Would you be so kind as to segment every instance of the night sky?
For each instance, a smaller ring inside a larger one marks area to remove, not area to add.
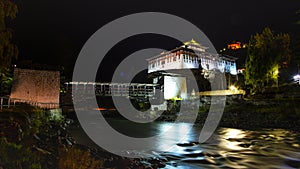
[[[183,18],[191,22],[200,28],[208,37],[212,42],[217,50],[226,46],[226,44],[234,40],[247,42],[252,34],[257,32],[261,32],[264,27],[268,26],[276,32],[286,32],[294,34],[298,31],[299,27],[293,24],[296,20],[296,11],[300,9],[300,0],[256,0],[248,1],[234,0],[222,1],[218,0],[178,1],[168,1],[164,0],[156,1],[129,0],[119,1],[112,0],[108,1],[92,0],[32,0],[30,1],[18,0],[19,12],[17,18],[10,24],[14,31],[14,37],[20,51],[19,59],[32,59],[34,62],[65,66],[67,69],[71,70],[79,52],[84,44],[93,33],[107,23],[122,16],[139,12],[163,12],[173,14]],[[159,47],[167,49],[171,49],[179,45],[177,41],[171,39],[166,37],[151,35],[144,35],[130,38],[121,42],[113,48],[112,54],[106,57],[122,58],[139,49],[150,47]]]

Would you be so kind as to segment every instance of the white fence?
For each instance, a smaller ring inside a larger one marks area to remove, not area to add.
[[[42,108],[48,109],[52,109],[59,108],[59,104],[57,103],[51,103],[37,102],[29,100],[18,99],[16,98],[11,98],[8,96],[4,96],[0,97],[0,106],[1,110],[5,107],[9,108],[9,107],[18,105],[16,104],[18,103],[24,103],[28,104],[32,106],[36,106]]]

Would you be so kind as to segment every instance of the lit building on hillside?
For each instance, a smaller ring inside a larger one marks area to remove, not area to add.
[[[240,42],[235,42],[231,43],[227,45],[227,49],[235,50],[245,48],[247,47],[247,44],[243,44]]]

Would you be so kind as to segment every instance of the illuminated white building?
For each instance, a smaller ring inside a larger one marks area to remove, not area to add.
[[[207,52],[208,48],[203,46],[192,39],[191,41],[186,42],[181,46],[167,52],[160,53],[160,54],[151,58],[147,59],[148,63],[148,73],[156,72],[165,70],[180,69],[198,69],[200,62],[202,68],[206,70],[212,70],[217,69],[223,72],[227,72],[233,75],[237,74],[236,64],[235,62],[236,58],[230,56],[224,55],[214,54]]]

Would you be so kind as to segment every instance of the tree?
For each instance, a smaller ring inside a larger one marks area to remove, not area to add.
[[[289,34],[283,33],[276,34],[269,28],[265,28],[261,34],[258,33],[250,38],[248,48],[248,52],[246,62],[246,68],[245,81],[247,85],[252,85],[254,91],[261,91],[266,84],[269,85],[270,81],[277,82],[278,78],[279,69],[286,67],[290,60],[291,55],[290,46],[290,38]]]
[[[10,69],[12,60],[17,58],[18,54],[18,50],[15,44],[12,43],[12,30],[6,27],[6,23],[7,19],[11,19],[11,20],[15,18],[18,10],[17,5],[11,0],[0,0],[0,87],[2,86],[2,82],[5,78]],[[0,92],[1,91],[5,90],[0,88]]]
[[[298,25],[296,25],[298,29],[297,29],[293,32],[292,33],[292,38],[293,36],[291,43],[292,52],[293,62],[294,65],[293,66],[297,68],[296,72],[294,71],[293,73],[298,73],[299,75],[300,71],[300,33],[299,29],[300,23],[300,10],[298,10],[295,15],[296,15],[296,24]]]
[[[297,11],[296,12],[297,19],[296,24],[299,24],[300,26],[300,9]]]

